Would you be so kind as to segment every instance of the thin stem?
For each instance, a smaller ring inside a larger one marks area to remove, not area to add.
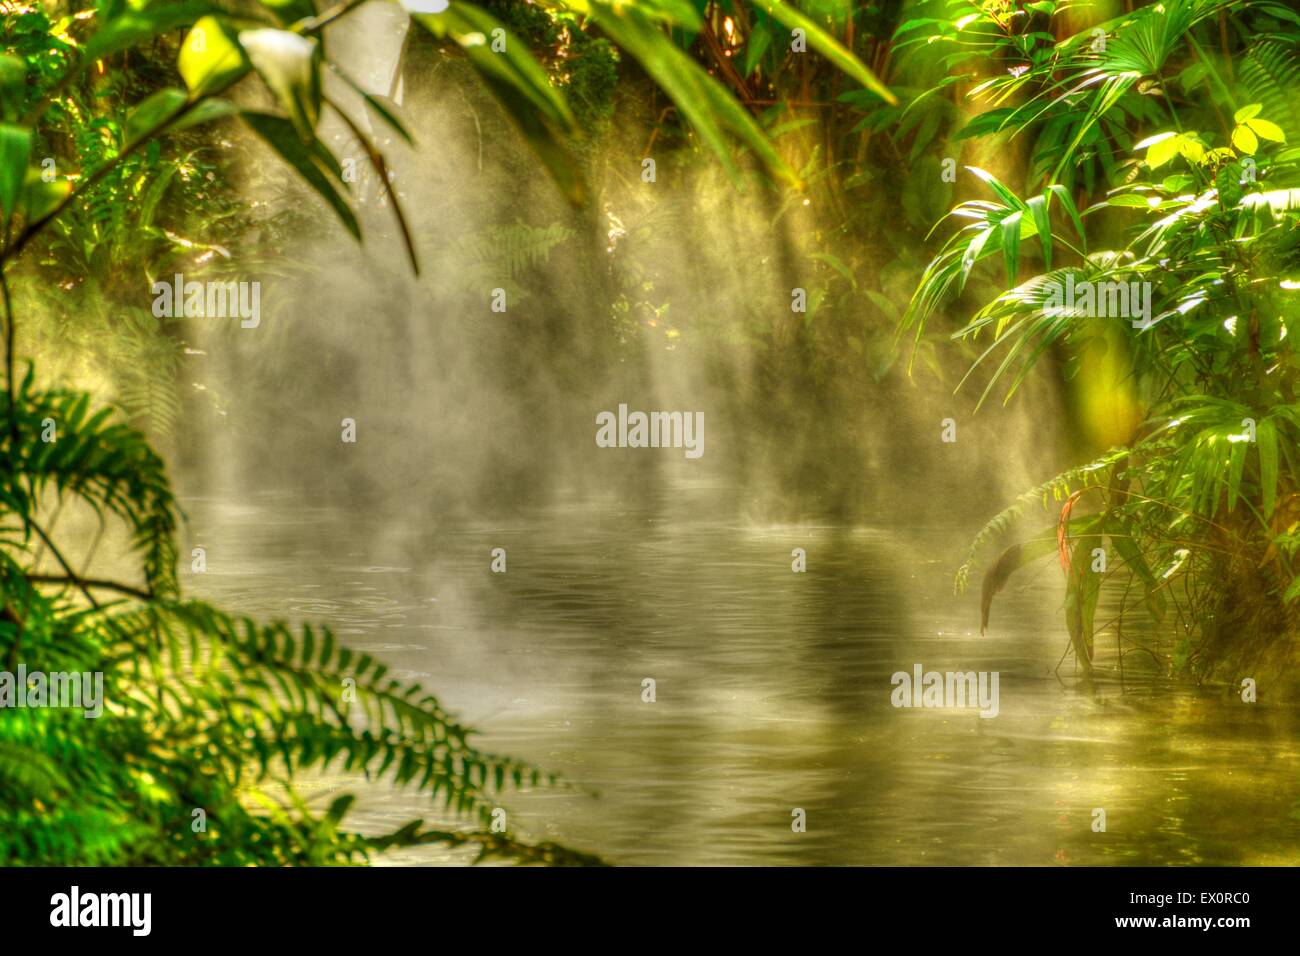
[[[0,257],[0,290],[2,290],[5,313],[5,365],[11,453],[16,454],[19,441],[17,419],[16,390],[14,370],[15,354],[15,321],[10,292],[3,260]]]
[[[80,580],[47,533],[35,521],[27,520],[27,524],[42,540],[63,569],[72,583],[77,583],[84,595],[94,608],[99,609],[100,605],[91,593],[87,585],[79,584]]]
[[[26,579],[33,583],[66,584],[73,585],[85,591],[90,588],[116,591],[143,600],[150,600],[151,596],[148,591],[128,585],[105,579],[87,578],[69,574],[62,575],[50,574],[25,574]]]

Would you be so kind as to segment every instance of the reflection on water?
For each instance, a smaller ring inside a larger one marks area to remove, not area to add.
[[[188,499],[190,545],[207,547],[208,573],[188,580],[191,592],[256,617],[325,620],[353,646],[384,657],[398,678],[420,678],[481,735],[480,746],[529,759],[585,788],[508,794],[512,828],[529,838],[556,840],[624,864],[1291,864],[1300,859],[1300,707],[1267,699],[1246,706],[1222,689],[1197,691],[1142,677],[1130,656],[1124,683],[1105,679],[1084,691],[1065,665],[1054,675],[1065,641],[1051,574],[1001,595],[990,635],[978,635],[976,597],[952,597],[951,572],[963,541],[942,530],[791,525],[757,528],[727,521],[735,503],[701,495],[652,508],[573,501],[495,526],[429,526],[308,508],[295,498]],[[975,711],[893,709],[890,675],[918,663],[927,669],[1000,671],[1000,715],[980,720]],[[426,798],[378,786],[364,787],[354,821],[370,827],[436,817]],[[403,863],[456,862],[465,858],[425,848],[386,859]],[[490,551],[506,548],[508,573],[489,573]],[[792,574],[790,552],[807,549],[808,573]],[[791,833],[791,809],[807,810],[807,833]],[[656,703],[640,700],[645,676],[657,680]],[[1106,810],[1107,832],[1092,833],[1092,809]]]

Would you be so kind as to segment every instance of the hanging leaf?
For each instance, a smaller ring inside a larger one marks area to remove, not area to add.
[[[338,163],[319,142],[314,139],[309,145],[303,142],[291,122],[281,117],[250,111],[240,113],[241,119],[285,159],[330,205],[354,237],[360,239],[361,235],[359,223],[353,210],[331,180],[330,176],[341,179]]]
[[[12,124],[0,124],[0,209],[6,221],[16,211],[27,174],[31,147],[31,132],[28,128]]]
[[[402,0],[403,6],[415,21],[439,39],[450,39],[459,46],[479,73],[511,87],[561,130],[571,130],[576,123],[565,100],[523,42],[510,34],[498,20],[473,4],[456,2],[445,5],[445,12],[429,13],[429,0]],[[493,49],[494,42],[502,48]]]
[[[981,593],[981,615],[980,634],[985,634],[989,625],[991,606],[994,598],[1004,587],[1014,572],[1027,564],[1051,554],[1055,548],[1054,534],[1050,530],[1025,542],[1013,545],[1006,550],[986,573],[983,581]]]
[[[285,110],[304,142],[312,138],[320,113],[321,101],[319,45],[315,39],[285,30],[260,29],[240,32],[238,41],[254,67]]]
[[[810,45],[839,69],[875,93],[890,105],[898,105],[897,98],[880,79],[850,51],[809,17],[791,5],[779,0],[756,0],[753,5],[764,11],[791,30],[798,29],[803,30]]]

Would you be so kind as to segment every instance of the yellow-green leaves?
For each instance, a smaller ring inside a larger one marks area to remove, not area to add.
[[[274,29],[258,29],[240,32],[238,40],[252,64],[286,111],[300,137],[305,140],[311,139],[320,114],[321,98],[319,74],[320,56],[319,45],[315,39],[289,31]]]
[[[1198,164],[1205,157],[1206,149],[1194,133],[1165,132],[1148,138],[1135,145],[1134,149],[1147,149],[1146,161],[1150,169],[1155,170],[1166,164],[1179,155],[1189,162]]]
[[[1149,137],[1136,144],[1135,150],[1147,149],[1146,163],[1153,172],[1179,156],[1190,163],[1203,163],[1214,165],[1224,160],[1233,158],[1234,153],[1223,148],[1209,150],[1196,132],[1176,132],[1168,131]],[[1259,139],[1285,143],[1284,133],[1276,124],[1259,118],[1258,114],[1263,107],[1259,104],[1252,104],[1237,111],[1234,117],[1236,126],[1231,136],[1232,145],[1239,154],[1252,155],[1259,149]]]
[[[1258,117],[1262,109],[1262,104],[1256,103],[1244,107],[1236,112],[1234,119],[1237,124],[1232,135],[1232,145],[1240,152],[1247,155],[1253,155],[1259,148],[1259,138],[1281,143],[1285,143],[1285,135],[1278,125]]]
[[[248,62],[236,38],[227,26],[215,17],[207,16],[199,20],[187,36],[179,56],[178,69],[188,88],[192,98],[223,88],[248,69]]]

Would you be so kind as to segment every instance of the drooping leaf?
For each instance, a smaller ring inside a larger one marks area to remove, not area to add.
[[[764,11],[791,30],[800,29],[804,31],[809,45],[839,69],[869,89],[890,105],[897,105],[898,99],[879,78],[856,56],[813,20],[792,5],[781,0],[755,0],[753,5]]]
[[[270,29],[245,30],[239,34],[238,41],[251,63],[285,110],[304,141],[312,139],[320,115],[321,97],[319,43],[313,38],[286,30]]]
[[[354,237],[361,239],[360,227],[355,213],[327,173],[338,177],[338,164],[317,140],[305,145],[292,123],[280,117],[253,111],[242,111],[240,118],[279,154],[331,207]]]
[[[6,220],[16,211],[26,178],[31,150],[31,130],[26,127],[8,123],[0,125],[0,210]]]

